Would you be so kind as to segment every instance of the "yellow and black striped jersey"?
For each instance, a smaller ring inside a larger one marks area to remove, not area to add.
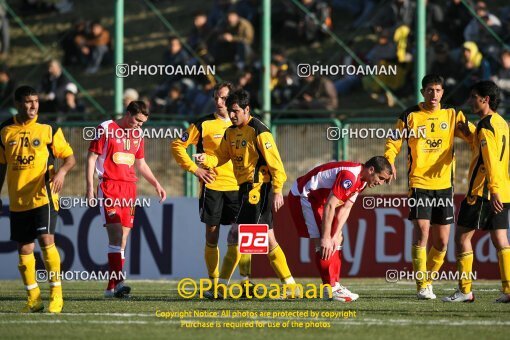
[[[502,203],[510,203],[510,188],[509,165],[509,127],[506,121],[497,113],[493,113],[481,119],[477,125],[475,135],[473,152],[469,172],[469,187],[467,195],[469,197],[478,196],[490,199],[490,193],[497,193]]]
[[[191,124],[182,137],[174,140],[171,146],[172,153],[176,161],[181,167],[187,171],[194,173],[198,167],[186,152],[186,148],[191,144],[196,145],[197,153],[203,153],[214,154],[218,148],[220,144],[226,129],[232,125],[230,119],[223,119],[219,116],[215,114],[211,114],[204,117]],[[216,176],[215,181],[206,185],[207,188],[218,191],[235,191],[239,189],[233,171],[232,162],[228,162],[214,169]]]
[[[250,117],[248,124],[240,128],[232,126],[226,130],[218,151],[214,154],[207,154],[204,165],[212,168],[232,160],[235,174],[238,184],[249,183],[265,183],[272,182],[275,193],[281,193],[284,184],[287,179],[281,158],[272,135],[266,125],[256,118]]]
[[[454,136],[460,137],[472,146],[472,136],[466,137],[457,127],[457,123],[467,121],[462,111],[457,112],[452,108],[439,108],[432,112],[425,109],[421,103],[409,108],[402,113],[397,122],[394,137],[387,139],[384,154],[391,164],[394,164],[396,157],[401,150],[404,140],[407,142],[408,154],[408,163],[409,187],[433,190],[447,189],[453,186],[454,156]],[[469,128],[473,135],[475,129],[475,125],[469,122]]]
[[[61,129],[50,125],[37,122],[37,117],[24,123],[19,123],[14,116],[0,125],[0,163],[7,165],[6,173],[11,211],[17,212],[30,210],[47,204],[52,201],[56,210],[58,210],[58,195],[51,192],[50,181],[55,174],[54,165],[55,158],[65,159],[73,154],[73,150],[66,141]]]

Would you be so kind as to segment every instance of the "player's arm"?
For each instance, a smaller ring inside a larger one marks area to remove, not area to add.
[[[89,200],[95,197],[94,184],[94,180],[95,166],[97,159],[100,155],[94,152],[90,151],[89,151],[87,156],[86,169],[86,198]]]
[[[256,141],[258,150],[260,151],[265,160],[272,177],[272,181],[274,196],[273,204],[275,211],[282,207],[284,203],[282,192],[284,184],[287,178],[281,158],[278,149],[271,133],[266,131],[259,134]]]
[[[356,181],[356,177],[349,171],[340,171],[337,176],[334,183],[329,196],[324,207],[322,223],[321,250],[321,255],[323,259],[328,259],[334,251],[335,245],[336,245],[335,240],[339,239],[339,234],[341,230],[336,231],[335,235],[331,235],[332,225],[337,207],[342,206],[343,209],[339,209],[347,216],[342,216],[343,221],[339,220],[342,224],[338,224],[340,230],[347,219],[352,203],[345,203],[349,201],[349,197],[353,195],[350,190]]]
[[[342,229],[348,218],[352,207],[354,203],[354,202],[349,199],[344,203],[346,204],[341,205],[336,214],[336,216],[338,223],[338,228],[332,238],[335,245],[335,247],[339,244],[340,236],[342,233]]]
[[[402,147],[403,141],[408,131],[404,131],[406,128],[404,120],[403,122],[404,117],[400,117],[397,121],[394,132],[394,136],[386,140],[384,157],[388,159],[392,167],[393,175],[392,179],[397,179],[396,174],[395,161],[397,156],[400,152]]]
[[[331,192],[324,207],[322,223],[322,234],[320,242],[321,246],[321,258],[325,260],[329,259],[335,250],[335,237],[331,235],[333,220],[334,222],[335,213],[337,206],[345,204],[341,200],[332,193]]]
[[[85,176],[86,182],[86,197],[89,201],[97,196],[94,189],[94,175],[96,167],[97,158],[102,154],[105,148],[105,144],[107,143],[106,134],[103,127],[99,126],[96,130],[96,139],[92,140],[89,146],[86,164]]]
[[[157,193],[160,198],[160,203],[164,201],[166,198],[166,193],[165,191],[155,177],[147,163],[146,163],[144,158],[137,158],[135,161],[135,165],[139,173],[155,188]]]
[[[53,139],[51,145],[52,151],[55,157],[64,160],[63,164],[59,168],[51,180],[52,186],[52,192],[59,193],[62,189],[64,183],[65,177],[70,170],[76,165],[76,161],[72,149],[67,142],[61,129],[59,127],[53,135]]]
[[[508,147],[508,141],[502,143],[501,147],[499,148],[494,132],[486,128],[482,128],[479,133],[480,143],[482,156],[486,171],[486,175],[488,183],[488,188],[490,192],[492,209],[497,213],[501,212],[503,209],[503,204],[499,198],[499,194],[502,189],[508,190],[508,188],[501,188],[500,183],[505,183],[504,178],[505,174],[508,170],[503,167],[503,161],[502,157],[505,153],[503,149]]]
[[[207,170],[199,167],[195,163],[188,154],[185,150],[191,145],[196,145],[198,144],[201,132],[199,128],[195,124],[191,124],[184,134],[181,138],[176,138],[171,144],[171,151],[174,158],[181,168],[192,173],[197,177],[206,183],[211,183],[214,179],[214,174]]]

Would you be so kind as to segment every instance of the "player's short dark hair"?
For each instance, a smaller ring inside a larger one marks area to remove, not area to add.
[[[489,106],[492,111],[496,111],[499,105],[500,101],[500,90],[498,86],[492,81],[487,80],[478,82],[471,87],[471,90],[477,94],[482,97],[489,97]]]
[[[233,92],[235,88],[235,87],[233,84],[233,83],[226,81],[218,83],[214,86],[214,94],[215,94],[221,89],[225,87],[227,87],[229,91],[229,94]]]
[[[229,110],[230,110],[232,106],[236,104],[244,110],[247,106],[249,106],[250,101],[250,97],[249,93],[245,90],[241,89],[235,91],[229,95],[226,101],[226,105]]]
[[[194,16],[195,18],[199,16],[205,16],[207,17],[208,15],[206,11],[204,10],[198,9],[200,10],[196,10],[193,14],[193,18]]]
[[[140,100],[136,100],[138,101],[131,101],[127,107],[126,111],[132,116],[134,116],[140,113],[146,116],[150,115],[149,114],[148,108],[145,102]]]
[[[391,165],[387,159],[385,157],[381,156],[375,156],[370,159],[363,165],[366,167],[374,167],[375,172],[377,173],[388,172],[390,176],[394,174],[393,173]]]
[[[15,102],[22,102],[23,98],[29,96],[36,96],[38,95],[37,91],[33,88],[29,86],[25,85],[24,85],[17,88],[14,93],[14,98]]]
[[[434,74],[429,74],[425,76],[424,76],[421,83],[422,87],[422,89],[424,89],[429,85],[441,85],[444,89],[444,78],[441,76]]]

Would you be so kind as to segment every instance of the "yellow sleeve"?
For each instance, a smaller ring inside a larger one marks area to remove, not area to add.
[[[214,168],[222,165],[226,163],[231,160],[229,143],[227,139],[227,130],[224,134],[223,138],[219,146],[216,150],[216,154],[206,154],[206,158],[204,164],[205,167],[210,168]]]
[[[177,138],[172,142],[171,147],[171,151],[175,160],[184,170],[194,173],[198,167],[188,154],[186,151],[187,147],[192,144],[195,145],[199,142],[200,132],[195,124],[191,124],[181,138]]]
[[[57,128],[57,130],[53,135],[53,139],[51,144],[51,148],[53,153],[56,158],[64,159],[72,155],[73,155],[73,151],[71,147],[66,140],[62,131],[61,128]]]
[[[501,189],[500,184],[505,182],[505,172],[509,171],[500,165],[503,164],[499,159],[501,151],[498,145],[494,132],[482,127],[479,133],[481,152],[486,171],[488,186],[490,193],[499,193]]]
[[[403,142],[403,138],[406,136],[406,132],[403,132],[405,128],[405,124],[403,120],[399,118],[396,124],[395,129],[393,133],[394,134],[393,138],[389,138],[386,140],[384,157],[388,159],[391,164],[394,164],[397,156],[401,150]]]
[[[275,193],[281,193],[285,182],[287,178],[282,161],[275,142],[271,133],[269,132],[261,132],[257,137],[257,146],[259,150],[262,154],[265,160],[271,174],[273,178],[272,179],[273,189]]]
[[[469,130],[471,133],[470,135],[466,137],[463,132],[458,129],[457,126],[458,123],[467,121],[467,119],[463,113],[462,111],[459,111],[456,116],[454,135],[466,141],[472,148],[474,145],[476,131],[476,127],[473,123],[469,122],[468,121]]]

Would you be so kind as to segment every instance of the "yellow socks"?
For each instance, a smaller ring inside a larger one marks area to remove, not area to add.
[[[446,254],[446,250],[444,251],[440,251],[436,249],[433,245],[429,251],[427,259],[427,269],[428,277],[426,281],[426,284],[432,284],[432,273],[438,272],[442,266],[444,262],[444,259]]]
[[[19,263],[18,268],[20,273],[28,295],[29,299],[33,301],[40,299],[40,290],[36,281],[36,276],[35,267],[36,263],[35,258],[33,253],[26,255],[19,255]]]
[[[219,258],[220,254],[218,246],[208,243],[206,243],[204,254],[206,264],[209,278],[213,281],[213,284],[216,284],[219,276]]]
[[[62,296],[62,290],[60,276],[60,267],[61,263],[60,260],[60,256],[55,244],[44,247],[40,247],[43,253],[44,264],[47,271],[50,285],[50,289],[51,295],[56,295]]]
[[[412,251],[412,256],[413,270],[415,274],[416,282],[418,291],[423,288],[426,288],[427,284],[426,280],[425,275],[427,268],[427,260],[426,247],[421,247],[413,244]],[[418,274],[419,271],[422,274]]]
[[[241,276],[241,281],[248,281],[251,276],[251,254],[242,254],[239,263],[239,272]]]
[[[459,275],[459,288],[462,293],[466,294],[471,292],[472,286],[472,269],[474,256],[472,251],[470,252],[461,253],[457,255],[457,268]]]
[[[498,251],[498,257],[499,263],[500,273],[502,284],[502,289],[504,294],[510,294],[510,247],[505,247]]]
[[[287,263],[286,258],[284,253],[279,245],[278,245],[268,253],[268,257],[270,261],[271,266],[281,281],[284,283],[290,284],[295,283]]]
[[[241,255],[238,249],[238,244],[228,245],[227,252],[223,260],[220,273],[220,281],[224,281],[221,283],[228,283],[232,275],[240,260]]]

